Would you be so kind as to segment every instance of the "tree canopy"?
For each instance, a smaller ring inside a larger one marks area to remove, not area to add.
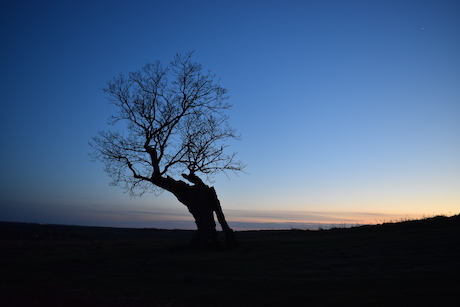
[[[219,80],[209,71],[203,72],[202,65],[191,60],[193,51],[184,55],[177,54],[168,66],[164,67],[159,61],[147,64],[140,70],[131,72],[127,75],[121,74],[107,82],[107,86],[103,89],[111,103],[118,107],[116,113],[108,119],[110,124],[118,128],[123,124],[123,130],[100,131],[90,144],[94,148],[93,159],[104,162],[106,171],[112,180],[111,184],[121,186],[134,196],[141,195],[155,186],[162,188],[160,180],[184,174],[194,177],[202,173],[210,179],[215,173],[229,171],[237,172],[243,170],[245,164],[235,159],[236,152],[226,153],[228,139],[239,139],[236,129],[229,126],[226,112],[233,106],[227,102],[227,90],[219,85]]]

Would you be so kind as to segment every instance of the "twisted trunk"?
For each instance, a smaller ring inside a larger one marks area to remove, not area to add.
[[[178,200],[186,206],[194,218],[197,226],[197,230],[194,236],[191,240],[191,244],[197,246],[215,246],[219,244],[217,237],[216,223],[214,217],[215,212],[217,219],[220,224],[225,235],[225,242],[228,247],[235,247],[237,243],[233,230],[228,226],[216,193],[214,188],[206,185],[200,178],[193,174],[187,175],[183,174],[183,177],[195,185],[190,185],[182,181],[174,179],[170,177],[165,178],[161,177],[155,179],[153,183],[174,194]]]

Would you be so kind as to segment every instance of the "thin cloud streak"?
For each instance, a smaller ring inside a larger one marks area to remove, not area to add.
[[[142,228],[175,229],[184,229],[195,230],[196,226],[192,217],[185,207],[168,210],[144,207],[132,207],[127,210],[125,206],[107,205],[92,206],[92,205],[83,206],[69,205],[61,206],[57,209],[50,205],[35,206],[33,210],[26,210],[27,205],[20,203],[10,203],[9,206],[3,206],[0,210],[2,221],[91,226]],[[347,227],[366,224],[380,224],[386,222],[420,218],[424,217],[424,215],[369,212],[339,212],[287,210],[247,210],[229,209],[224,212],[231,227],[235,230],[292,229],[325,229],[333,227]],[[444,214],[447,212],[433,213],[429,215]]]
[[[366,212],[325,212],[303,211],[266,211],[262,212],[258,211],[242,210],[227,210],[227,216],[230,221],[234,222],[257,223],[269,223],[284,224],[288,223],[301,224],[316,224],[320,223],[325,224],[376,224],[392,220],[396,220],[421,217],[418,215],[411,215],[389,214]]]

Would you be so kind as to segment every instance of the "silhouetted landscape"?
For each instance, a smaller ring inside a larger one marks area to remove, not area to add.
[[[241,231],[236,233],[240,246],[233,248],[196,249],[188,245],[194,231],[179,230],[133,229],[32,224],[0,222],[1,262],[0,305],[5,306],[402,306],[450,306],[457,300],[460,287],[460,215],[450,217],[440,216],[418,220],[376,225],[313,231],[297,229],[285,230]]]

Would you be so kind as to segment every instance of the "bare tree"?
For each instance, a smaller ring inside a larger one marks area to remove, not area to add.
[[[99,160],[105,163],[105,170],[112,179],[111,184],[123,187],[133,196],[139,196],[148,191],[157,189],[171,192],[186,206],[195,219],[197,231],[191,242],[200,245],[218,242],[214,212],[222,227],[228,245],[236,244],[233,231],[227,224],[214,188],[207,186],[199,176],[205,176],[210,180],[216,173],[229,171],[238,172],[244,169],[242,162],[234,160],[236,153],[226,154],[227,141],[231,139],[239,139],[235,129],[228,125],[226,111],[232,107],[227,101],[227,90],[220,86],[216,77],[209,72],[203,72],[202,65],[191,61],[192,51],[184,55],[177,54],[168,67],[163,67],[160,62],[149,63],[139,71],[130,72],[128,76],[121,74],[109,81],[103,91],[109,95],[109,101],[118,108],[117,113],[109,118],[109,123],[115,126],[124,124],[122,131],[104,131],[95,136],[90,144],[96,150],[91,154],[94,160]]]

